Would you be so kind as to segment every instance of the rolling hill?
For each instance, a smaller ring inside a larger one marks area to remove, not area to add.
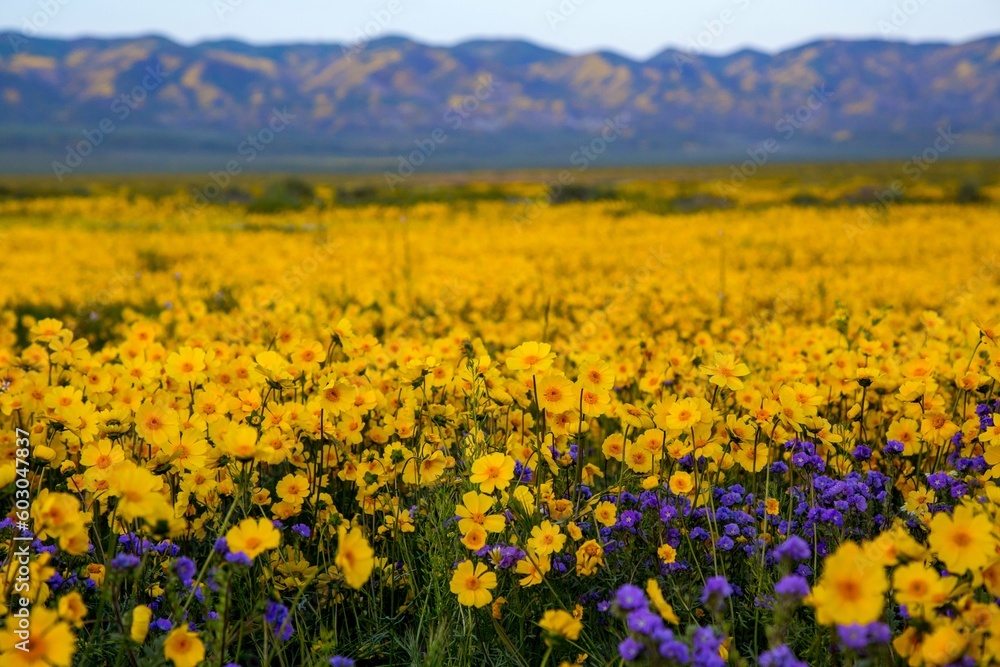
[[[774,54],[745,50],[717,57],[668,49],[642,62],[604,51],[573,56],[521,41],[471,41],[448,47],[426,45],[401,37],[387,37],[361,44],[297,44],[256,46],[230,40],[183,45],[162,37],[55,40],[0,33],[0,168],[9,172],[51,171],[53,161],[67,166],[68,171],[207,169],[233,162],[241,169],[385,169],[405,175],[408,169],[546,165],[580,168],[594,164],[907,157],[932,149],[942,131],[955,139],[944,149],[954,155],[1000,155],[1000,36],[959,44],[824,40]]]

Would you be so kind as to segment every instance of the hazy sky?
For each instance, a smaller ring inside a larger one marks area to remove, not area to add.
[[[771,52],[820,37],[887,37],[892,39],[960,41],[1000,32],[1000,0],[289,0],[0,0],[0,29],[13,29],[42,36],[123,35],[157,32],[186,43],[229,36],[254,43],[301,41],[355,42],[367,30],[369,35],[403,34],[432,44],[450,44],[476,37],[517,37],[576,53],[604,48],[643,59],[667,46],[679,46],[709,53],[729,52],[746,45]]]

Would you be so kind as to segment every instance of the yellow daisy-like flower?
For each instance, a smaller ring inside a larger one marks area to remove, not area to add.
[[[130,638],[137,643],[143,643],[147,637],[152,615],[152,611],[149,606],[139,605],[133,609],[130,627]]]
[[[477,551],[481,549],[486,545],[487,533],[481,525],[474,525],[471,529],[462,536],[461,543],[467,548],[472,551]]]
[[[576,641],[579,637],[583,627],[582,622],[567,611],[561,610],[548,610],[543,614],[543,618],[539,621],[538,626],[553,636],[572,641]]]
[[[658,556],[663,563],[668,565],[676,561],[676,549],[672,546],[668,544],[663,544],[658,548],[657,553]]]
[[[690,495],[694,490],[694,480],[690,473],[683,471],[677,471],[672,474],[668,483],[671,492],[677,495]]]
[[[745,385],[740,378],[749,374],[750,370],[745,363],[737,362],[733,354],[724,354],[715,352],[715,364],[707,364],[700,367],[702,373],[709,376],[709,380],[712,384],[735,391],[742,389]]]
[[[629,469],[640,474],[648,474],[653,470],[654,460],[654,455],[645,447],[636,442],[629,442],[625,444],[624,458],[624,462]]]
[[[374,568],[374,552],[359,527],[354,527],[348,532],[345,526],[341,526],[338,535],[339,539],[337,553],[334,562],[341,572],[350,588],[358,589],[368,581]]]
[[[921,654],[926,664],[930,667],[940,667],[955,662],[962,656],[969,641],[969,636],[961,632],[950,623],[945,622],[925,636],[921,648]]]
[[[594,509],[595,519],[604,526],[613,527],[617,522],[617,509],[616,505],[608,501],[602,501]]]
[[[459,604],[479,608],[490,604],[493,598],[490,591],[497,586],[496,573],[488,572],[485,564],[481,563],[473,565],[472,561],[466,560],[460,563],[454,573],[450,583],[450,591],[457,595]]]
[[[79,592],[73,591],[59,599],[58,606],[58,613],[60,618],[77,628],[82,627],[84,618],[87,614],[87,608],[82,597]]]
[[[861,547],[856,542],[845,542],[824,561],[822,575],[813,589],[808,601],[815,607],[817,622],[824,625],[868,624],[879,619],[884,608],[884,596],[889,584],[883,566],[867,557]]]
[[[683,399],[676,402],[669,407],[663,421],[664,425],[669,429],[677,431],[685,431],[693,427],[700,422],[702,418],[702,414],[695,402],[689,399]]]
[[[488,532],[497,533],[504,529],[507,519],[502,515],[492,515],[488,513],[494,503],[494,499],[491,495],[477,493],[476,491],[469,491],[463,495],[463,505],[456,506],[456,514],[459,518],[458,527],[460,532],[464,534],[469,532],[476,525],[480,525]]]
[[[933,552],[945,565],[952,572],[957,574],[969,571],[980,571],[995,557],[997,541],[995,525],[985,513],[977,513],[969,506],[964,504],[956,507],[953,515],[949,516],[945,513],[937,513],[931,521],[928,542]]]
[[[135,421],[135,429],[137,434],[146,441],[159,447],[163,447],[169,439],[177,436],[179,421],[179,417],[175,411],[164,406],[146,402],[138,411]]]
[[[310,490],[309,480],[305,475],[299,474],[289,474],[282,478],[278,483],[276,487],[276,493],[284,501],[296,504],[301,503],[309,496]]]
[[[679,625],[680,621],[672,607],[666,600],[663,594],[660,586],[656,579],[650,578],[647,582],[646,592],[654,606],[664,620],[674,625]]]
[[[954,587],[955,581],[952,577],[950,582],[941,578],[937,571],[924,565],[920,562],[912,562],[894,569],[892,579],[895,600],[900,604],[906,605],[912,615],[924,605],[935,607],[945,603],[950,592]]]
[[[565,377],[557,375],[548,375],[538,378],[536,385],[537,389],[537,400],[540,408],[549,412],[558,414],[580,406],[581,392],[570,380]]]
[[[548,343],[526,342],[513,349],[505,362],[508,369],[515,371],[520,371],[529,374],[535,374],[551,367],[556,355],[551,352],[551,347]]]
[[[195,667],[205,658],[205,647],[198,634],[190,631],[185,623],[170,632],[165,641],[163,648],[165,657],[173,662],[176,667]]]
[[[11,667],[70,667],[77,645],[77,641],[69,624],[59,619],[57,613],[37,604],[30,611],[30,638],[26,651],[18,647],[23,638],[18,636],[19,626],[19,619],[12,615],[7,616],[6,627],[0,634],[0,664]]]
[[[205,378],[206,363],[205,362],[206,354],[204,349],[185,346],[167,356],[164,371],[168,377],[182,384],[192,383],[197,384],[202,382]]]
[[[252,559],[265,551],[279,547],[280,541],[280,533],[269,519],[257,519],[247,518],[228,530],[225,536],[230,551],[234,553],[240,552],[245,554]]]
[[[515,566],[515,572],[523,576],[519,581],[520,586],[527,587],[540,584],[551,568],[551,560],[549,555],[540,555],[531,553],[517,562]]]
[[[470,480],[473,484],[478,484],[482,493],[492,493],[496,488],[503,489],[508,487],[514,475],[515,460],[511,457],[501,453],[493,453],[481,457],[474,462],[471,469],[472,473]]]
[[[626,447],[624,436],[625,435],[618,433],[607,436],[602,445],[602,452],[606,458],[613,459],[621,461],[623,457]]]
[[[561,532],[560,527],[546,520],[539,525],[532,528],[531,537],[527,543],[528,547],[535,553],[539,555],[545,555],[561,552],[565,543],[567,536]]]

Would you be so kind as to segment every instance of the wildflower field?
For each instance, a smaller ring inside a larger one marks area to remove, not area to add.
[[[849,169],[827,184],[792,170],[731,189],[725,175],[694,184],[663,180],[577,188],[570,199],[527,181],[413,187],[410,199],[317,184],[295,205],[263,191],[254,203],[197,203],[186,190],[158,192],[99,183],[87,192],[38,192],[0,197],[0,407],[0,664],[154,666],[481,665],[546,667],[632,665],[983,665],[1000,663],[1000,206],[996,179],[963,198],[933,180],[913,184],[903,200],[859,199]]]

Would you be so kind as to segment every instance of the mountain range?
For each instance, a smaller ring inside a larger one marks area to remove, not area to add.
[[[702,55],[686,49],[667,49],[642,62],[607,51],[571,55],[520,40],[477,40],[444,48],[393,36],[352,44],[252,45],[233,40],[183,45],[163,37],[50,39],[0,32],[0,168],[6,172],[85,171],[207,169],[233,163],[242,169],[375,169],[406,175],[410,170],[539,165],[583,169],[590,165],[908,157],[932,150],[942,131],[955,140],[943,149],[958,157],[1000,155],[1000,35],[961,44],[820,40],[773,54],[746,49],[725,55]]]

